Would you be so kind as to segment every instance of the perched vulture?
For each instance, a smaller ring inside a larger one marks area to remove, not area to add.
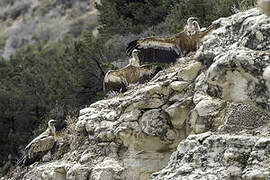
[[[189,19],[188,17],[187,24],[184,28],[184,32],[188,35],[191,35],[194,31],[194,26],[193,22],[196,21],[197,23],[198,18],[194,17],[190,17]]]
[[[129,59],[129,64],[123,68],[118,70],[111,70],[107,72],[104,78],[103,83],[103,89],[104,93],[111,91],[125,92],[128,89],[126,89],[129,84],[132,84],[137,82],[136,80],[138,79],[140,75],[140,71],[138,67],[139,65],[138,52],[140,51],[136,50],[133,50],[132,54],[132,58]]]
[[[155,37],[151,37],[142,39],[135,40],[129,43],[126,49],[127,56],[130,56],[132,51],[136,49],[140,50],[139,55],[138,54],[141,65],[148,61],[149,63],[153,62],[168,63],[175,62],[177,58],[182,57],[186,55],[190,52],[196,50],[198,42],[205,36],[210,33],[215,28],[213,24],[206,29],[202,31],[188,35],[188,33],[184,31],[166,38]]]
[[[57,122],[54,120],[50,120],[48,123],[48,127],[46,131],[45,131],[37,137],[30,142],[25,148],[25,153],[23,157],[20,160],[19,159],[17,164],[20,165],[24,164],[26,166],[31,164],[40,159],[52,149],[55,144],[56,140],[55,128],[54,124]]]
[[[201,29],[197,21],[193,21],[192,23],[193,27],[193,31],[189,34],[195,37],[193,38],[196,39],[196,50],[198,50],[200,45],[200,41],[201,39],[200,38],[196,38],[196,35],[200,33],[201,31]],[[205,28],[204,29],[205,31]]]
[[[139,63],[138,55],[139,51],[135,49],[134,51],[133,49],[132,55],[133,57],[129,60],[129,64],[123,68],[118,70],[111,70],[107,72],[104,78],[103,83],[103,89],[104,93],[107,93],[112,91],[115,92],[123,92],[127,91],[127,89],[128,85],[138,83],[143,83],[151,79],[155,74],[161,70],[161,68],[157,66],[153,65],[146,65],[140,66]]]
[[[129,65],[138,66],[140,66],[140,63],[138,55],[139,54],[139,50],[135,49],[134,49],[132,53],[132,58],[129,59]]]
[[[127,87],[130,83],[131,84],[137,83],[140,76],[140,71],[139,67],[135,66],[129,64],[129,65],[121,69],[117,70],[111,70],[107,72],[104,78],[103,85],[103,89],[104,93],[106,93],[112,91],[123,92],[127,91]]]
[[[270,16],[270,0],[258,0],[257,3],[261,10],[268,16]]]

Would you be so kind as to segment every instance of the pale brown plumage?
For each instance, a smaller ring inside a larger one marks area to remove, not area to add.
[[[132,84],[137,82],[136,80],[138,79],[140,75],[140,71],[138,67],[139,65],[138,52],[140,51],[136,50],[133,50],[132,54],[132,58],[129,59],[129,64],[123,68],[118,70],[111,70],[107,72],[104,78],[103,83],[103,89],[104,93],[111,91],[125,92],[128,89],[126,89],[129,84]]]
[[[270,0],[258,0],[257,3],[261,10],[268,16],[270,16]]]
[[[56,138],[56,132],[54,124],[55,124],[55,120],[50,120],[48,123],[48,127],[46,131],[45,131],[30,142],[25,148],[25,150],[26,154],[18,161],[18,165],[24,164],[25,165],[29,165],[31,164],[40,158],[53,148],[54,144],[55,146]]]
[[[107,72],[104,78],[103,85],[104,94],[110,91],[124,92],[127,90],[127,86],[130,84],[133,84],[137,82],[137,78],[138,80],[140,75],[140,71],[139,67],[133,66],[134,65],[130,65],[118,70],[111,70]]]
[[[129,60],[129,64],[123,68],[118,70],[111,70],[107,72],[104,78],[103,83],[103,89],[104,93],[107,93],[111,91],[118,92],[123,92],[127,91],[127,89],[128,85],[138,83],[143,83],[147,81],[153,77],[157,72],[161,70],[162,69],[158,67],[153,65],[146,65],[140,66],[140,61],[139,63],[138,55],[139,51],[138,50],[134,50],[132,54],[133,57]]]
[[[206,30],[200,31],[196,33],[192,33],[189,35],[184,31],[166,38],[152,37],[141,39],[135,40],[129,43],[126,49],[127,54],[130,55],[131,51],[135,50],[136,49],[140,50],[139,57],[141,64],[143,64],[146,62],[155,62],[168,63],[175,62],[178,57],[182,57],[187,55],[189,52],[194,51],[197,49],[197,45],[200,40],[205,36],[215,29],[214,25],[210,25]]]

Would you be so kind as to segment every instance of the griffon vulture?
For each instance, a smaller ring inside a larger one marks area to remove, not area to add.
[[[184,31],[166,38],[155,37],[151,37],[142,39],[135,40],[129,43],[126,49],[126,53],[130,56],[132,51],[136,49],[140,50],[139,57],[140,63],[144,64],[146,62],[153,62],[168,63],[175,62],[177,58],[182,57],[186,55],[190,52],[195,51],[197,47],[197,42],[201,40],[205,36],[215,29],[214,25],[210,25],[207,29],[188,35],[188,33]]]
[[[193,32],[192,30],[191,34],[194,38],[195,40],[196,38],[196,50],[198,50],[200,45],[200,41],[201,39],[196,37],[196,35],[198,35],[201,31],[201,29],[197,21],[193,21],[192,23],[193,27]]]
[[[129,59],[129,64],[123,68],[118,70],[111,70],[107,72],[104,78],[103,83],[103,89],[104,93],[111,91],[125,92],[128,89],[126,89],[129,84],[136,83],[136,79],[138,79],[140,75],[140,72],[138,67],[139,65],[138,52],[140,51],[136,50],[133,50],[132,54],[132,58]]]
[[[30,142],[25,148],[25,153],[23,157],[19,160],[17,164],[19,165],[23,164],[26,165],[26,166],[31,164],[38,160],[48,152],[52,149],[55,144],[56,140],[56,132],[54,124],[57,122],[54,120],[50,120],[48,123],[48,127],[46,131],[45,131],[37,137]]]
[[[128,91],[127,90],[127,86],[131,84],[139,83],[143,83],[148,80],[149,80],[156,74],[161,70],[161,68],[157,66],[153,65],[146,65],[140,66],[140,61],[139,63],[138,55],[139,51],[135,49],[134,51],[133,49],[132,55],[133,57],[129,60],[129,64],[125,67],[121,69],[117,70],[111,70],[107,72],[104,78],[103,83],[103,89],[104,93],[107,93],[111,91],[122,92]]]

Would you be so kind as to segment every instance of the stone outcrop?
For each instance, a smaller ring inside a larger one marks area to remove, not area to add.
[[[77,179],[84,180],[88,179],[99,180],[138,179],[143,180],[152,178],[161,180],[172,179],[268,179],[270,175],[269,163],[270,131],[270,116],[269,109],[270,92],[263,77],[263,72],[270,63],[270,19],[257,9],[252,9],[226,18],[222,18],[214,22],[219,27],[210,35],[205,38],[196,54],[178,60],[176,64],[158,73],[150,82],[130,87],[128,91],[117,96],[99,101],[81,110],[76,126],[77,135],[74,140],[78,143],[59,159],[46,163],[34,164],[26,170],[18,168],[6,179]]]
[[[233,179],[254,180],[269,179],[270,175],[269,162],[270,137],[262,137],[250,135],[237,135],[233,136],[228,134],[220,134],[218,135],[208,132],[197,135],[191,135],[185,140],[180,143],[176,152],[171,157],[167,167],[157,173],[152,175],[152,179],[168,180],[183,179],[187,180],[200,179],[209,179],[213,180],[228,179]]]
[[[204,68],[201,73],[197,77],[195,83],[195,92],[193,98],[195,107],[192,111],[190,121],[192,126],[196,126],[194,133],[198,135],[189,135],[185,140],[180,142],[176,152],[173,153],[167,166],[160,171],[152,174],[151,179],[159,180],[180,179],[190,180],[195,179],[243,179],[258,180],[270,178],[269,160],[270,132],[270,121],[269,100],[270,92],[267,86],[267,71],[266,67],[270,64],[270,32],[269,19],[257,9],[252,9],[248,11],[236,14],[228,18],[222,18],[213,23],[221,26],[210,35],[206,37],[200,49],[196,52],[195,59],[202,63]]]

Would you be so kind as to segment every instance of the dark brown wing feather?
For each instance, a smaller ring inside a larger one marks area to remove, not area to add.
[[[139,55],[140,63],[142,64],[155,62],[166,63],[170,62],[174,63],[179,56],[175,51],[166,49],[160,49],[150,48],[146,48],[144,49],[139,49],[140,51]]]
[[[141,39],[135,40],[129,43],[126,49],[127,56],[131,56],[134,49],[136,49],[140,50],[139,57],[141,64],[143,64],[146,62],[158,62],[165,63],[175,62],[177,58],[187,55],[189,52],[196,51],[198,43],[205,36],[215,29],[215,25],[211,25],[204,31],[202,31],[190,36],[185,32],[183,31],[179,33],[166,38],[152,37]]]

